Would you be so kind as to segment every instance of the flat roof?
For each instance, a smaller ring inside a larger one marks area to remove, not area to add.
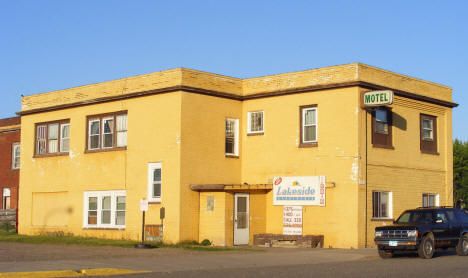
[[[242,101],[245,100],[334,88],[358,86],[370,89],[390,89],[395,90],[396,94],[448,107],[454,107],[458,105],[452,102],[452,89],[447,86],[407,76],[360,63],[348,64],[293,72],[243,79],[184,68],[179,68],[103,82],[22,97],[21,111],[17,114],[23,115],[98,103],[152,94],[182,91],[210,95]]]

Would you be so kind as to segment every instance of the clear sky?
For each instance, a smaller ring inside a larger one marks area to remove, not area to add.
[[[454,138],[468,140],[468,103],[466,99],[468,88],[468,1],[250,1],[104,1],[0,0],[0,118],[10,117],[20,110],[20,96],[94,83],[178,67],[186,67],[241,78],[260,76],[355,62],[359,62],[453,87],[454,101],[461,105],[454,109]]]

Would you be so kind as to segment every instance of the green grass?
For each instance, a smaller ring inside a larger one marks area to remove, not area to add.
[[[16,242],[20,243],[43,244],[83,245],[90,246],[111,246],[129,248],[133,248],[135,244],[139,243],[139,242],[128,240],[121,240],[105,239],[82,237],[67,235],[39,235],[35,236],[19,235],[14,232],[6,232],[0,230],[0,242]],[[259,250],[244,248],[235,248],[215,247],[196,245],[198,244],[192,242],[190,243],[168,244],[149,244],[155,247],[162,248],[178,248],[195,251],[206,251],[210,252],[217,251],[261,251]]]

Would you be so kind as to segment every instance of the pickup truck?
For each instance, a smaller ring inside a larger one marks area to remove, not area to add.
[[[378,249],[379,256],[382,258],[391,258],[395,251],[411,250],[416,251],[421,258],[428,259],[433,257],[436,248],[455,248],[458,255],[463,256],[468,256],[468,212],[462,209],[443,207],[431,207],[427,208],[420,208],[404,211],[397,220],[393,222],[393,225],[379,227],[375,228],[375,237],[374,241]]]

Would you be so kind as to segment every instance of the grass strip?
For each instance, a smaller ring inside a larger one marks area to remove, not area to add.
[[[97,246],[109,246],[129,248],[133,248],[135,244],[140,242],[129,240],[120,240],[73,236],[69,235],[19,235],[13,232],[0,231],[0,242],[11,242],[37,244],[51,244],[74,245]],[[187,250],[212,252],[215,251],[262,251],[262,250],[246,248],[233,248],[210,246],[204,246],[198,245],[194,242],[189,243],[169,244],[153,244],[149,243],[151,246],[159,248],[179,248]]]

